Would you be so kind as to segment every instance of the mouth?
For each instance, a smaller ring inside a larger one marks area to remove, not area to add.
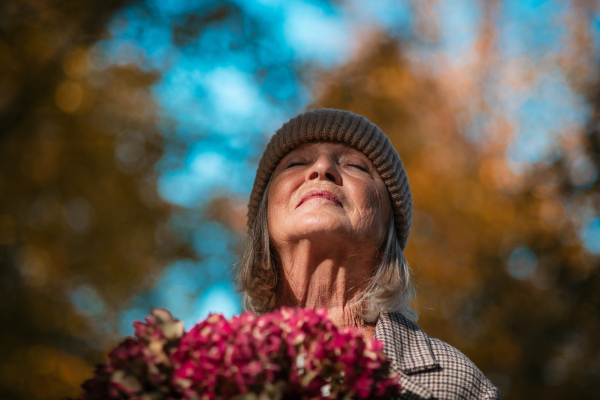
[[[343,208],[343,206],[336,195],[328,191],[322,190],[313,190],[304,195],[301,200],[296,207],[297,208],[301,206],[305,201],[315,198],[323,198],[331,201],[339,206]]]

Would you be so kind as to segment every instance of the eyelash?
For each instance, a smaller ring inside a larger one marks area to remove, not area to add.
[[[287,166],[286,168],[290,168],[298,165],[302,165],[304,164],[303,162],[295,161],[294,162],[290,162]]]
[[[350,166],[358,169],[364,172],[368,172],[367,168],[364,167],[360,165],[354,164],[347,164]]]
[[[348,166],[359,169],[360,170],[364,172],[368,172],[368,170],[367,168],[357,164],[348,164]],[[293,161],[288,164],[286,168],[289,168],[300,165],[304,165],[306,163],[298,161]]]

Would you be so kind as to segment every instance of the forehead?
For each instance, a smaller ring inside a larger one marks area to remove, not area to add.
[[[302,144],[296,147],[289,152],[286,157],[291,154],[298,153],[314,153],[337,154],[352,154],[359,155],[365,158],[367,158],[363,153],[347,144],[338,142],[323,142],[320,141],[316,142],[310,142]]]

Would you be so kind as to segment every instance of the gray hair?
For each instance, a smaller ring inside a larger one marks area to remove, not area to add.
[[[239,292],[243,294],[243,304],[244,310],[262,314],[273,310],[276,305],[278,289],[282,275],[281,266],[274,256],[269,236],[267,212],[268,207],[267,196],[270,184],[269,180],[264,191],[256,217],[255,222],[250,229],[245,239],[244,251],[240,261],[237,266],[237,274],[236,281]],[[380,260],[366,287],[358,297],[356,304],[360,305],[360,315],[366,323],[375,323],[381,312],[399,312],[415,322],[418,318],[417,313],[410,307],[415,291],[410,279],[411,269],[403,254],[392,217],[390,221],[387,237],[381,253]]]

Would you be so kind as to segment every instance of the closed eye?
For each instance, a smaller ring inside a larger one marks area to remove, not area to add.
[[[357,164],[347,164],[351,167],[356,168],[365,172],[368,172],[368,169],[365,167],[361,165]]]
[[[300,165],[304,165],[306,163],[298,161],[297,161],[293,161],[287,164],[286,168],[289,168]]]

